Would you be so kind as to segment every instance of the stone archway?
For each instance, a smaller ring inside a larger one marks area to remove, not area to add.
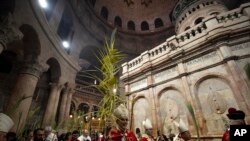
[[[173,124],[173,120],[177,122],[181,121],[179,120],[182,119],[188,127],[189,123],[190,125],[188,115],[190,115],[185,104],[186,103],[185,99],[182,95],[181,92],[173,88],[167,88],[159,94],[159,117],[159,123],[161,131],[165,134],[175,133],[179,132],[178,131],[177,127]]]
[[[151,109],[150,105],[148,101],[145,97],[141,97],[136,100],[135,101],[133,108],[133,123],[134,129],[133,129],[135,132],[136,128],[139,128],[142,133],[144,132],[144,128],[142,124],[142,120],[143,122],[147,117],[152,123],[152,118]]]
[[[201,78],[196,86],[197,93],[195,95],[200,108],[201,108],[202,113],[204,118],[206,122],[205,125],[207,129],[207,134],[214,135],[220,135],[224,132],[226,128],[227,120],[226,114],[229,107],[233,107],[238,108],[238,106],[233,94],[233,92],[226,80],[220,77],[216,76],[206,76],[208,77]]]

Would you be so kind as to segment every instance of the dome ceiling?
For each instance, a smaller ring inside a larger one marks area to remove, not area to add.
[[[135,29],[131,31],[139,32],[143,31],[144,32],[151,32],[156,31],[159,29],[163,29],[168,28],[172,26],[172,24],[170,20],[170,16],[171,11],[174,7],[177,2],[177,0],[114,0],[98,0],[94,1],[90,0],[91,3],[96,14],[105,19],[109,25],[113,26],[117,26],[120,27],[120,30],[128,31],[132,30],[128,28],[129,22],[133,22],[135,26]],[[142,30],[142,22],[146,22],[149,26],[148,30]],[[118,17],[121,22],[122,23],[117,25],[117,19]],[[157,23],[155,23],[158,18],[158,23],[160,25],[156,25]]]

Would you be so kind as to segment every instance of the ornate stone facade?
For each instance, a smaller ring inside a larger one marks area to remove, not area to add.
[[[198,129],[201,135],[204,140],[220,140],[225,129],[225,120],[228,107],[235,107],[242,110],[246,113],[246,122],[250,124],[250,97],[249,93],[250,87],[250,82],[244,70],[244,66],[250,62],[249,54],[250,33],[249,35],[250,23],[250,2],[242,5],[237,9],[216,15],[205,17],[199,24],[192,26],[186,31],[181,30],[177,35],[169,38],[163,43],[150,50],[144,52],[133,60],[122,65],[123,69],[120,79],[124,82],[128,99],[128,106],[133,115],[131,123],[133,128],[142,128],[142,121],[147,118],[151,119],[156,133],[156,129],[161,130],[166,134],[177,132],[177,128],[173,125],[173,120],[179,121],[181,118],[188,126],[192,133],[193,138],[196,138],[194,123],[188,110],[186,102],[190,102],[195,112],[196,121],[199,125]],[[142,111],[139,115],[137,111]]]

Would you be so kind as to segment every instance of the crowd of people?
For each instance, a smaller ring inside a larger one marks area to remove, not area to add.
[[[84,129],[80,132],[79,130],[75,130],[72,132],[63,133],[59,136],[57,132],[50,127],[52,126],[48,126],[44,128],[38,128],[33,131],[29,129],[24,131],[20,141],[187,141],[192,139],[192,137],[189,130],[183,121],[181,120],[178,122],[173,121],[177,128],[179,132],[175,135],[171,133],[168,137],[157,130],[157,136],[154,136],[154,130],[151,121],[148,119],[142,122],[146,132],[142,134],[139,128],[136,128],[135,133],[127,128],[128,125],[129,113],[126,107],[122,104],[115,109],[113,113],[116,119],[116,126],[113,126],[105,136],[103,132],[95,133],[95,136],[89,134],[88,130]],[[9,131],[14,124],[12,120],[6,115],[0,112],[0,141],[18,141],[19,138],[17,137],[16,133]],[[245,116],[244,112],[240,110],[236,110],[235,108],[229,108],[227,116],[229,120],[230,125],[246,125],[244,120]],[[229,141],[229,137],[230,129],[227,129],[223,135],[222,141]]]

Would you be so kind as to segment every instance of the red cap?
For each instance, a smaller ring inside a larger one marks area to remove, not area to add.
[[[236,109],[231,107],[231,108],[228,109],[228,113],[232,113],[238,110],[236,110]]]

